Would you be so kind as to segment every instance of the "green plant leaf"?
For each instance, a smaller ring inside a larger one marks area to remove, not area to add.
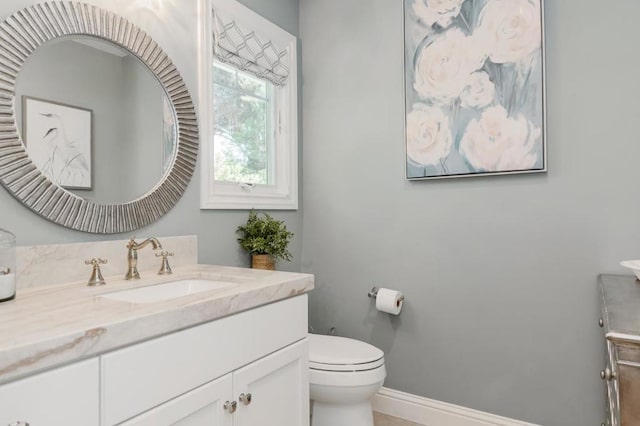
[[[257,212],[251,209],[246,224],[238,226],[236,233],[241,235],[237,240],[242,248],[251,254],[266,254],[271,256],[275,259],[291,260],[292,256],[288,249],[290,241],[294,234],[288,230],[284,222],[276,219],[264,212]]]

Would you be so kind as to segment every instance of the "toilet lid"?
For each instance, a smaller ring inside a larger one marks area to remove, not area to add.
[[[330,371],[362,371],[376,368],[384,364],[384,355],[383,351],[370,344],[356,340],[343,337],[309,334],[309,358],[310,368],[319,370]]]

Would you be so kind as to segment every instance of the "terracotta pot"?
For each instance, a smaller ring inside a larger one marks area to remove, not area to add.
[[[275,270],[275,262],[272,256],[264,254],[252,254],[252,268],[259,269],[271,270]]]

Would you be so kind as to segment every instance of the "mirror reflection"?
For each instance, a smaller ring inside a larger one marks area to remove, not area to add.
[[[90,201],[101,204],[124,203],[137,199],[149,192],[165,176],[173,161],[177,141],[175,117],[170,103],[158,80],[139,59],[120,46],[100,38],[87,36],[71,36],[56,39],[38,48],[26,61],[17,78],[16,91],[16,115],[27,152],[40,171],[60,186]]]

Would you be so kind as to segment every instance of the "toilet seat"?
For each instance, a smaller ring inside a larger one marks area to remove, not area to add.
[[[367,343],[352,339],[341,337],[309,334],[309,369],[330,372],[353,372],[373,370],[384,365],[384,355],[383,351]]]
[[[310,369],[325,371],[344,372],[351,372],[366,371],[374,369],[379,367],[384,364],[384,359],[382,358],[374,362],[361,364],[349,364],[345,365],[329,364],[318,363],[309,361],[309,365]]]
[[[373,426],[372,407],[371,400],[382,386],[386,377],[386,370],[383,351],[369,344],[357,340],[341,337],[309,334],[308,338],[309,342],[309,394],[312,406],[312,426],[334,426],[338,425],[361,426]]]

